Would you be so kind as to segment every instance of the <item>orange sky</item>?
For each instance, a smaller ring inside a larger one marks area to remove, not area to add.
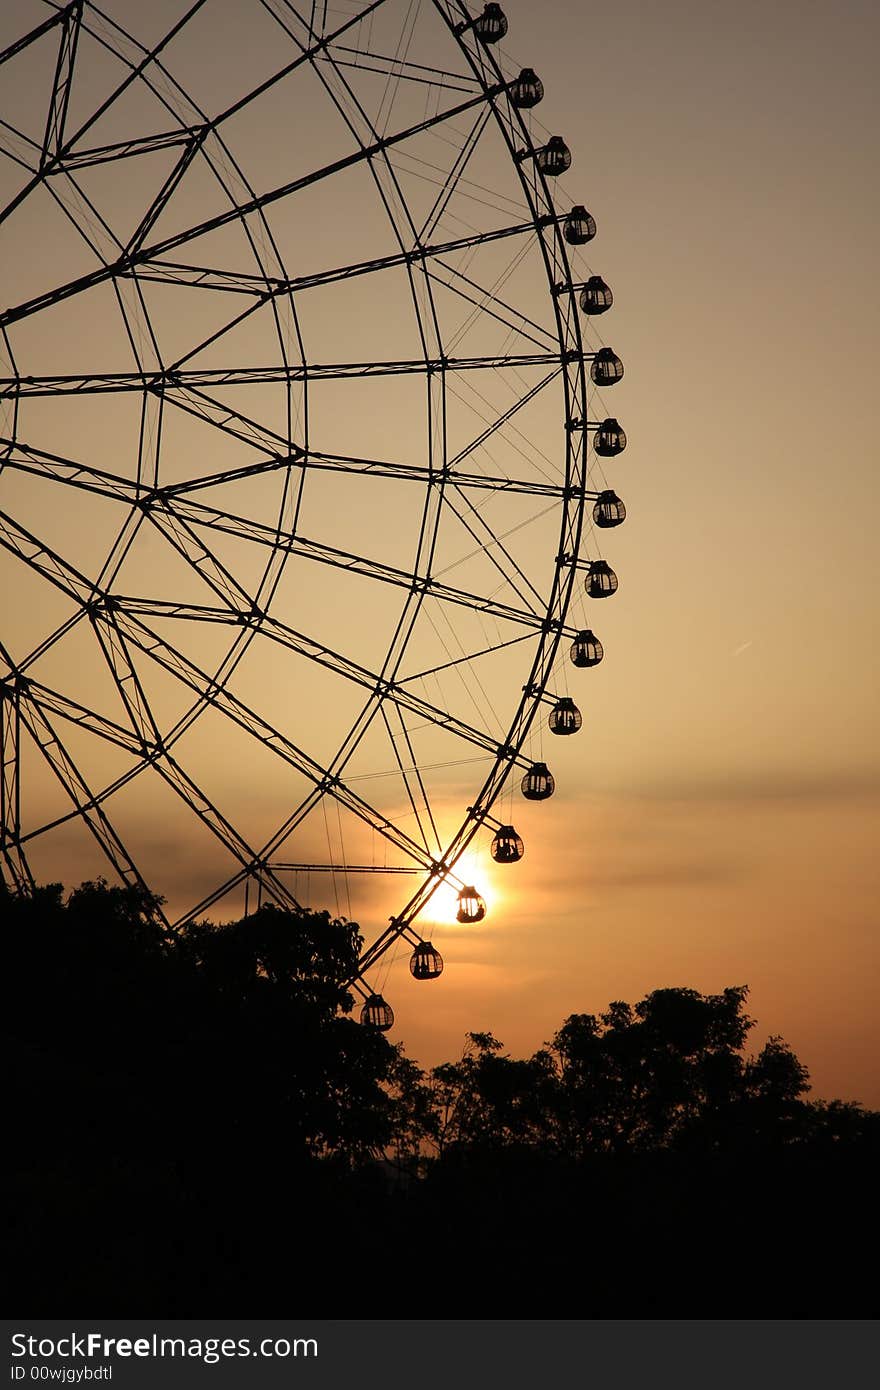
[[[476,852],[492,910],[479,928],[431,927],[448,967],[436,985],[412,982],[403,951],[378,974],[409,1052],[425,1064],[458,1054],[465,1029],[491,1029],[518,1053],[539,1047],[569,1014],[673,984],[709,991],[748,982],[756,1041],[781,1032],[811,1071],[816,1094],[880,1103],[876,1058],[878,756],[876,582],[876,186],[872,163],[877,13],[871,5],[636,3],[596,6],[507,0],[509,67],[534,66],[547,90],[536,116],[575,153],[559,203],[586,202],[600,226],[587,263],[614,287],[615,306],[598,326],[626,363],[626,377],[606,401],[628,432],[629,449],[607,469],[630,514],[604,547],[622,581],[619,593],[590,612],[607,652],[598,670],[566,673],[585,720],[577,739],[542,741],[560,788],[546,805],[505,802],[527,844],[524,862],[503,871]],[[355,281],[320,313],[302,309],[315,361],[409,356],[413,333],[390,295],[384,314]],[[354,179],[298,221],[279,210],[278,232],[297,271],[377,253],[383,235]],[[291,789],[209,718],[185,747],[235,799],[256,840],[282,818]],[[397,378],[397,398],[374,385],[347,395],[344,420],[315,392],[315,431],[333,432],[334,448],[395,457],[412,445],[418,414]],[[214,859],[159,791],[124,808],[129,833],[182,897],[210,882]],[[367,622],[363,597],[294,566],[281,597],[287,612],[365,662],[373,630],[391,617],[379,599]],[[314,498],[315,527],[323,506],[326,540],[354,547],[364,531],[387,563],[405,565],[412,506],[380,493],[332,492]],[[39,520],[50,542],[83,566],[113,527],[100,505],[66,497],[62,507],[5,473],[0,506]],[[50,260],[86,256],[47,213],[5,226],[0,239],[6,304],[40,291]],[[72,311],[54,334],[21,331],[22,371],[89,370],[122,361],[97,315],[87,327]],[[258,185],[342,148],[331,121],[307,139],[281,108],[242,136]],[[316,681],[305,710],[291,698],[291,668],[280,684],[255,664],[240,687],[313,748],[350,697]],[[210,73],[198,48],[179,57],[192,82],[246,81],[262,50],[242,53],[233,10],[217,4]],[[30,634],[62,619],[62,604],[10,569],[2,573],[17,599],[5,639],[22,656]],[[371,937],[399,903],[399,883],[351,878],[351,907]],[[438,774],[438,812],[450,824],[474,794],[479,765]],[[100,870],[91,849],[61,837],[41,871],[70,879]],[[72,639],[53,676],[101,708],[85,656]],[[42,416],[47,436],[89,449],[96,418],[84,412]],[[114,397],[92,459],[107,469],[126,424]],[[192,319],[156,301],[172,355],[193,331]],[[524,565],[552,555],[553,533],[539,521],[522,549]],[[240,362],[266,360],[272,335],[257,330],[234,343]],[[4,15],[0,43],[25,24],[44,7],[16,0]],[[536,410],[527,426],[546,454],[557,449],[556,423]],[[460,561],[448,581],[485,585],[481,557]],[[192,581],[168,562],[160,582],[179,597]],[[523,273],[520,305],[536,304],[541,277]],[[182,455],[203,447],[189,425],[179,427]],[[139,207],[132,188],[118,187],[114,211]],[[168,0],[152,12],[156,29],[180,7]],[[237,455],[220,441],[215,467],[235,466]],[[152,575],[156,553],[144,547],[137,576]],[[497,529],[519,520],[498,502]],[[214,195],[194,185],[192,206]]]

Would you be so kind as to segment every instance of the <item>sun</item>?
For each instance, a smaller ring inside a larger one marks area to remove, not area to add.
[[[458,862],[455,869],[456,878],[464,886],[474,889],[485,905],[485,919],[489,919],[497,909],[501,896],[497,890],[486,856],[468,851]],[[446,927],[450,926],[464,930],[472,929],[476,921],[462,923],[458,919],[461,903],[460,896],[461,890],[454,882],[443,882],[435,891],[424,913],[425,920]]]

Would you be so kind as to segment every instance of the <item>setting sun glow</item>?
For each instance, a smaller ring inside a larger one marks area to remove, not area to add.
[[[455,870],[455,879],[440,884],[427,906],[423,915],[424,923],[467,930],[472,930],[476,923],[460,923],[458,917],[462,887],[473,887],[486,904],[484,921],[488,922],[496,917],[506,896],[499,891],[492,877],[492,871],[483,855],[468,852],[459,860]]]

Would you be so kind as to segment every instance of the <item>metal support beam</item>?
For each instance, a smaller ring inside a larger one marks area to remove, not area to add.
[[[20,760],[21,744],[20,683],[13,674],[0,682],[0,755],[2,761],[0,768],[0,855],[9,887],[21,893],[28,893],[33,889],[34,882],[21,841],[21,777]]]

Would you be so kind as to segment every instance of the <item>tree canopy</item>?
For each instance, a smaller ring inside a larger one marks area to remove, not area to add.
[[[100,882],[84,884],[66,898],[57,884],[23,897],[2,893],[16,1190],[15,1237],[25,1287],[44,1295],[47,1250],[86,1251],[79,1265],[55,1259],[43,1315],[71,1311],[80,1295],[119,1297],[116,1309],[182,1316],[205,1311],[267,1312],[247,1299],[293,1286],[313,1300],[340,1288],[340,1262],[354,1240],[367,1244],[380,1268],[409,1263],[442,1299],[465,1265],[491,1274],[532,1312],[580,1316],[581,1249],[604,1241],[604,1281],[588,1276],[590,1308],[613,1315],[663,1310],[660,1255],[698,1299],[700,1259],[734,1292],[746,1286],[741,1254],[699,1251],[700,1211],[724,1212],[763,1249],[772,1231],[785,1232],[794,1283],[822,1257],[839,1261],[833,1242],[855,1221],[876,1164],[878,1117],[851,1103],[810,1101],[808,1072],[783,1039],[774,1036],[752,1055],[745,985],[706,996],[691,988],[656,989],[633,1005],[616,1000],[602,1014],[575,1013],[531,1058],[511,1058],[491,1032],[471,1032],[461,1055],[426,1072],[382,1033],[351,1018],[360,935],[356,924],[321,913],[264,908],[224,925],[197,922],[169,935],[147,895]],[[329,1308],[342,1314],[382,1310],[382,1282],[376,1279]],[[817,1191],[833,1195],[836,1217],[816,1244]],[[635,1303],[613,1292],[625,1275]]]
[[[509,1059],[491,1033],[471,1033],[462,1060],[435,1068],[433,1077],[443,1145],[504,1147],[513,1144],[535,1146],[574,1159],[597,1153],[738,1145],[798,1139],[814,1132],[817,1112],[801,1099],[809,1087],[808,1073],[782,1038],[772,1037],[754,1058],[743,1055],[752,1021],[745,1012],[747,988],[741,985],[707,997],[687,988],[655,990],[634,1006],[617,1000],[601,1015],[580,1014],[569,1017],[550,1043],[525,1062]]]
[[[51,1088],[66,1111],[71,1100],[99,1110],[111,1102],[116,1126],[123,1095],[134,1098],[125,1123],[136,1127],[138,1147],[172,1144],[175,1132],[223,1134],[223,1144],[248,1142],[248,1132],[268,1133],[286,1161],[331,1154],[350,1163],[376,1152],[392,1139],[392,1107],[387,1085],[398,1055],[384,1037],[349,1018],[353,998],[346,984],[356,966],[360,941],[357,925],[322,913],[285,911],[268,904],[244,919],[224,925],[193,923],[171,938],[162,927],[150,900],[135,889],[85,883],[64,901],[59,884],[37,890],[32,896],[6,899],[8,979],[14,981],[8,1016],[14,1034],[28,1050],[18,1078],[31,1094]]]

